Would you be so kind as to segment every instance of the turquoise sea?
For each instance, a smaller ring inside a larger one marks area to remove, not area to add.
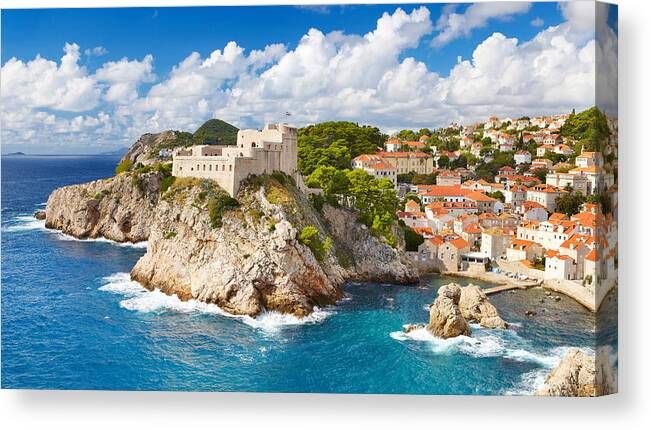
[[[2,388],[68,389],[238,391],[360,393],[457,394],[527,394],[540,384],[568,347],[596,348],[595,317],[565,296],[559,303],[546,298],[540,289],[493,295],[491,300],[511,326],[510,330],[488,330],[473,326],[473,337],[439,341],[420,330],[407,336],[401,332],[403,324],[427,321],[427,306],[435,297],[437,288],[453,279],[429,276],[416,286],[366,284],[345,286],[345,298],[333,307],[319,310],[306,320],[269,313],[255,319],[230,317],[214,306],[184,301],[155,292],[147,292],[127,277],[131,268],[145,251],[146,243],[128,247],[103,240],[81,241],[45,229],[43,222],[34,220],[32,212],[43,207],[50,192],[57,187],[111,176],[118,159],[110,157],[2,157]],[[598,339],[616,349],[617,337],[616,326],[605,324]],[[604,318],[616,318],[616,297],[611,295],[602,309]],[[524,312],[535,308],[537,316],[529,319]]]

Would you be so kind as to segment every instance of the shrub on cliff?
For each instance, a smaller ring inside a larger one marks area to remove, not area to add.
[[[177,177],[172,176],[168,176],[162,179],[160,186],[160,193],[162,194],[166,192],[175,181]]]
[[[239,202],[224,192],[220,192],[215,195],[209,197],[207,205],[211,222],[211,226],[214,228],[220,228],[222,225],[222,219],[224,214],[228,211],[235,209],[239,206]]]
[[[323,241],[321,240],[318,229],[313,226],[305,226],[298,235],[298,241],[309,248],[318,261],[323,261],[327,253],[332,247],[332,240],[329,236]]]
[[[131,160],[127,159],[120,161],[120,163],[116,166],[115,170],[115,174],[118,174],[131,170],[131,169],[133,165]]]

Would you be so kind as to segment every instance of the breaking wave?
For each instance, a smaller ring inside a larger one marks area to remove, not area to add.
[[[46,230],[45,225],[45,220],[38,220],[33,216],[18,216],[13,219],[13,224],[9,226],[4,227],[2,231],[8,232],[12,232],[32,230],[40,229],[42,230]]]
[[[485,329],[473,324],[473,337],[459,336],[453,338],[445,339],[434,336],[424,328],[417,329],[410,332],[398,331],[390,333],[391,338],[400,341],[414,341],[427,342],[430,346],[432,351],[438,354],[445,354],[460,353],[477,358],[492,357],[501,357],[520,362],[531,362],[546,369],[546,373],[558,364],[565,353],[571,347],[559,347],[544,351],[536,351],[529,347],[529,343],[512,330]]]
[[[120,306],[126,310],[149,313],[163,313],[167,312],[212,314],[237,319],[254,328],[269,332],[279,331],[282,327],[317,323],[322,321],[335,312],[331,309],[322,309],[315,307],[313,311],[309,316],[301,318],[288,314],[284,314],[274,311],[266,311],[255,317],[235,315],[228,313],[215,304],[210,304],[195,300],[183,301],[175,295],[167,295],[158,290],[149,291],[136,281],[131,280],[129,273],[116,273],[102,278],[105,283],[98,290],[123,295],[124,299],[120,301]]]
[[[104,238],[79,239],[61,232],[57,231],[56,234],[60,240],[69,241],[85,242],[96,243],[106,243],[117,246],[124,247],[143,249],[147,249],[148,241],[143,241],[134,243],[130,242],[119,242]]]

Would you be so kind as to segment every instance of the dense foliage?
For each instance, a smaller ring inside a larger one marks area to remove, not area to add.
[[[475,172],[478,179],[483,179],[492,183],[500,168],[506,166],[515,167],[514,152],[510,151],[506,152],[495,150],[493,153],[493,160],[488,162],[479,162],[476,166]]]
[[[218,228],[222,226],[222,219],[224,214],[228,211],[235,209],[239,206],[239,202],[235,199],[231,197],[225,192],[222,190],[216,191],[213,189],[212,195],[208,195],[208,200],[207,205],[212,228]]]
[[[561,128],[561,136],[574,138],[577,142],[575,149],[575,153],[580,153],[582,146],[585,151],[601,151],[605,140],[609,135],[609,130],[606,115],[596,107],[593,107],[577,114],[573,112]]]
[[[298,236],[298,241],[309,248],[318,261],[322,261],[333,246],[332,239],[327,236],[325,240],[321,240],[318,229],[313,226],[305,226],[300,232]]]
[[[569,216],[579,213],[583,204],[586,201],[585,196],[578,192],[567,192],[559,196],[556,200],[556,208],[557,212],[563,213]]]
[[[343,121],[339,122],[326,122],[305,127],[298,130],[298,166],[301,173],[309,176],[318,166],[331,166],[340,169],[350,168],[351,160],[361,154],[377,152],[386,139],[386,135],[382,134],[377,127],[361,126],[355,123]]]
[[[400,183],[408,183],[416,185],[431,185],[436,184],[437,173],[423,174],[419,174],[414,172],[410,172],[405,174],[397,174],[397,181]]]
[[[131,160],[127,159],[120,161],[120,163],[116,166],[115,170],[115,174],[118,174],[131,170],[132,166],[132,164]]]
[[[211,119],[206,122],[194,132],[193,137],[194,144],[205,145],[212,145],[216,144],[225,145],[236,145],[238,128],[224,121],[217,119]]]
[[[374,234],[385,237],[388,242],[395,246],[395,239],[392,235],[391,228],[395,220],[395,213],[399,208],[400,202],[395,192],[392,181],[385,179],[377,179],[363,170],[340,170],[331,166],[318,166],[307,179],[307,186],[322,188],[324,192],[323,199],[336,206],[341,202],[356,209],[359,214],[358,221],[369,227]],[[315,199],[315,206],[322,206],[323,200]]]
[[[425,239],[419,234],[407,226],[402,223],[401,227],[404,233],[405,245],[405,250],[414,252],[418,251],[418,247],[423,243]]]

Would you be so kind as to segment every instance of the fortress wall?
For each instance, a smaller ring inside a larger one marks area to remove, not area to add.
[[[219,157],[176,156],[174,158],[172,175],[178,177],[195,177],[215,180],[221,187],[232,195],[233,193],[233,181],[235,165],[234,159]]]

